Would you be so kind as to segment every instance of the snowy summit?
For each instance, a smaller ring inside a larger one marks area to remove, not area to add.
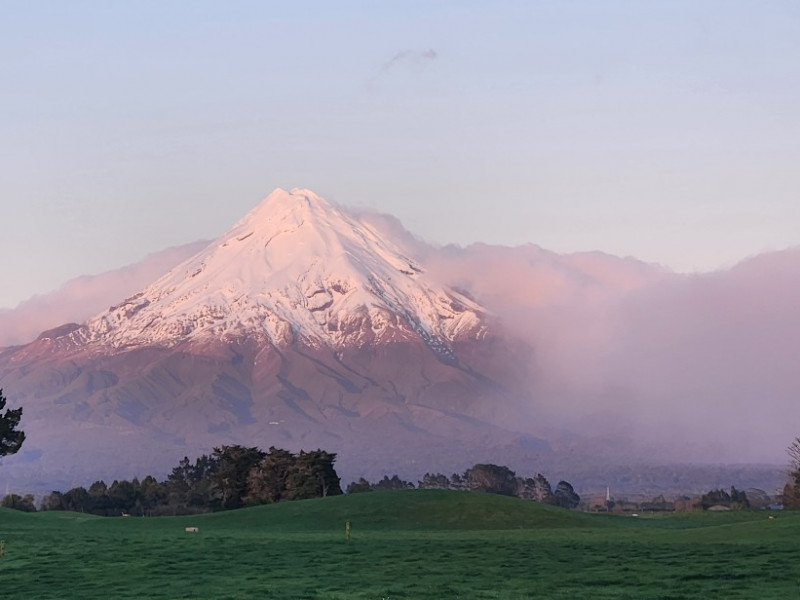
[[[421,267],[402,253],[401,249],[362,222],[306,189],[275,190],[223,236],[139,293],[93,319],[75,334],[84,342],[105,344],[119,349],[142,346],[171,347],[187,341],[254,339],[280,348],[297,341],[307,346],[338,348],[420,339],[446,359],[453,341],[484,336],[483,309],[473,301],[452,290],[427,280]]]

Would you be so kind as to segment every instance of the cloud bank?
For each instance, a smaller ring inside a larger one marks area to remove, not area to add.
[[[795,361],[800,351],[800,248],[760,255],[744,261],[730,269],[702,275],[678,275],[657,266],[597,253],[559,255],[534,247],[507,248],[478,245],[463,248],[446,248],[430,256],[429,267],[454,285],[466,288],[534,347],[535,361],[531,366],[530,385],[534,391],[536,420],[542,431],[561,439],[561,450],[570,449],[570,431],[586,434],[608,454],[657,461],[784,463],[784,448],[799,433],[797,421],[800,378]]]
[[[534,349],[528,381],[535,400],[531,426],[556,443],[558,451],[578,451],[575,431],[588,439],[595,454],[650,463],[682,461],[697,463],[740,462],[785,463],[785,446],[800,433],[797,417],[800,406],[800,375],[796,358],[800,353],[800,247],[753,256],[728,269],[697,275],[676,274],[660,266],[597,252],[562,255],[535,246],[507,247],[476,244],[466,247],[433,247],[411,236],[395,218],[364,213],[361,218],[407,246],[434,277],[471,293]]]

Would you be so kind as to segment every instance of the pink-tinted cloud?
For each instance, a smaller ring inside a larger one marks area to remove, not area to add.
[[[175,265],[194,254],[208,243],[200,241],[172,248],[150,255],[140,262],[97,275],[83,276],[70,281],[51,293],[35,296],[23,302],[15,308],[0,311],[0,347],[26,343],[34,339],[43,331],[70,322],[82,322],[121,300],[144,288]]]
[[[785,445],[800,432],[796,419],[800,394],[800,376],[796,362],[800,347],[800,248],[758,255],[724,271],[695,275],[678,275],[655,265],[598,253],[556,254],[534,246],[510,248],[478,244],[463,248],[436,248],[415,242],[430,275],[469,292],[502,319],[516,335],[523,337],[535,350],[530,370],[530,385],[535,397],[535,426],[556,437],[562,432],[564,449],[575,432],[608,451],[645,462],[669,461],[712,462],[783,462]]]
[[[685,438],[702,444],[709,455],[721,460],[782,460],[784,446],[799,433],[797,421],[800,378],[797,368],[800,340],[800,248],[750,258],[731,269],[704,275],[673,277],[626,296],[612,311],[613,336],[598,366],[608,381],[620,382],[636,400],[635,421],[640,436],[664,436],[666,432],[683,434],[674,436],[674,451]]]

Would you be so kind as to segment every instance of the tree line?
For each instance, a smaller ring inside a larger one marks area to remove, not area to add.
[[[53,491],[42,499],[40,511],[73,511],[105,516],[133,515],[141,516],[181,515],[233,509],[248,506],[342,494],[339,478],[333,467],[336,455],[322,450],[294,453],[273,447],[267,452],[251,447],[234,445],[217,448],[209,455],[203,455],[192,462],[185,456],[163,482],[149,476],[142,479],[116,480],[108,486],[103,480],[93,482],[88,488],[75,487],[65,492]],[[539,474],[532,478],[517,477],[508,467],[492,464],[477,464],[460,474],[446,475],[426,473],[417,485],[394,475],[372,483],[363,478],[347,486],[347,493],[410,489],[439,489],[507,495],[570,509],[578,507],[581,498],[567,481],[560,481],[554,491],[545,477]],[[8,494],[0,503],[4,507],[25,511],[36,511],[33,497]]]
[[[162,482],[149,475],[143,479],[115,480],[110,486],[100,479],[87,488],[77,486],[65,492],[53,491],[42,499],[41,510],[61,510],[82,512],[105,516],[117,516],[124,514],[144,516],[177,515],[235,509],[245,506],[342,494],[339,478],[334,468],[336,454],[321,450],[295,453],[272,447],[266,452],[258,448],[238,445],[227,445],[214,449],[210,455],[202,455],[193,462],[185,456]],[[8,500],[10,507],[24,509],[19,496]]]
[[[509,467],[492,464],[476,464],[461,474],[455,473],[449,477],[440,473],[426,473],[416,486],[420,489],[437,489],[491,493],[516,497],[570,509],[577,508],[581,498],[574,490],[572,485],[566,481],[559,481],[554,491],[546,478],[541,473],[532,478],[518,477]],[[347,487],[347,493],[357,493],[381,490],[415,488],[414,483],[402,480],[396,475],[390,478],[386,476],[380,481],[373,483],[361,478]]]
[[[699,504],[703,510],[707,510],[715,506],[721,506],[738,510],[750,508],[750,502],[745,491],[737,490],[735,486],[731,486],[730,493],[722,489],[711,490],[701,496]]]
[[[320,449],[296,454],[272,447],[266,452],[256,447],[232,445],[215,448],[211,455],[203,455],[192,463],[186,456],[163,482],[149,475],[142,480],[116,480],[109,486],[98,480],[88,488],[76,487],[64,492],[54,491],[43,498],[41,510],[71,510],[103,515],[130,514],[185,514],[237,508],[244,506],[341,494],[340,480],[333,467],[337,455]],[[493,493],[523,498],[567,508],[576,508],[581,500],[570,483],[561,480],[554,491],[541,473],[532,478],[522,478],[506,467],[492,464],[476,464],[462,474],[455,473],[449,477],[440,473],[426,473],[418,483],[419,489],[442,489]],[[25,440],[25,433],[18,429],[23,408],[4,410],[7,400],[0,388],[0,457],[17,453]],[[787,449],[790,459],[788,478],[781,498],[785,508],[800,508],[800,436]],[[746,508],[750,505],[744,493],[731,487],[731,493],[713,489],[700,499],[704,508],[717,504]],[[394,475],[373,484],[362,478],[348,486],[347,493],[354,493],[386,489],[405,489],[416,487]],[[0,502],[0,506],[28,511],[36,511],[33,495],[8,494]]]

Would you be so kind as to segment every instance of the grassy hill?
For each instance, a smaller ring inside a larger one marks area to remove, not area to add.
[[[584,515],[517,499],[481,494],[413,490],[394,492],[377,492],[257,507],[224,513],[172,518],[104,518],[61,512],[29,514],[0,509],[0,538],[6,541],[6,556],[0,560],[0,583],[3,598],[214,598],[358,599],[479,598],[511,599],[536,598],[655,598],[796,598],[800,589],[800,571],[796,559],[796,541],[800,536],[800,514],[785,512],[770,521],[764,512],[710,513],[648,518]],[[352,522],[352,539],[344,540],[344,521]],[[199,527],[199,533],[186,533],[186,526]]]
[[[247,522],[256,526],[283,531],[343,531],[345,521],[349,521],[360,530],[374,531],[395,530],[491,530],[542,527],[575,527],[598,523],[588,515],[563,510],[554,507],[497,495],[431,490],[406,490],[373,492],[294,502],[288,502],[208,515],[203,518],[209,527],[224,523],[234,526]]]

